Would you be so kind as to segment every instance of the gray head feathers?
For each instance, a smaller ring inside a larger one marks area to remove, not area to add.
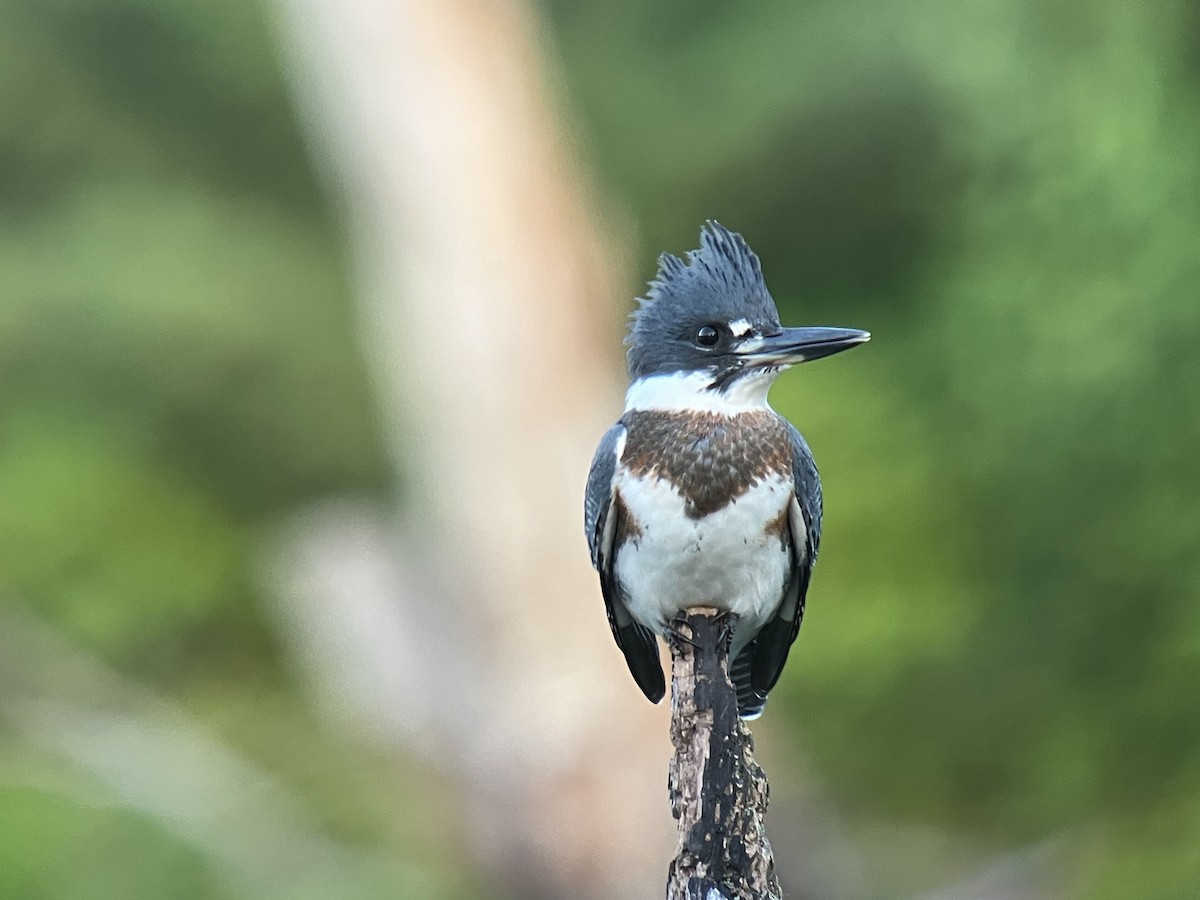
[[[741,236],[710,219],[701,230],[701,247],[686,254],[686,261],[668,253],[660,255],[658,271],[634,313],[627,338],[629,371],[632,379],[694,367],[701,359],[693,343],[697,328],[708,323],[727,323],[742,319],[765,330],[779,327],[778,310],[764,283],[759,259]],[[719,359],[708,357],[714,366],[719,365]]]

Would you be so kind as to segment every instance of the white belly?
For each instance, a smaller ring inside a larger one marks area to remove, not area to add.
[[[629,612],[640,622],[660,634],[674,615],[691,606],[708,606],[731,611],[740,617],[732,651],[736,655],[778,608],[790,571],[790,553],[778,533],[764,533],[764,524],[776,520],[791,501],[792,483],[776,475],[753,487],[728,506],[698,520],[687,516],[679,492],[667,482],[653,477],[636,478],[619,474],[616,488],[640,533],[634,532],[616,554],[615,573],[625,595]]]

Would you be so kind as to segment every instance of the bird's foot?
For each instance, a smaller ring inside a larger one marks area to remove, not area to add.
[[[727,610],[723,610],[713,620],[718,624],[720,631],[720,639],[725,648],[728,649],[731,643],[735,627],[738,621],[739,617]]]
[[[699,648],[699,646],[690,636],[686,635],[678,628],[676,623],[683,623],[686,615],[682,613],[671,622],[667,623],[664,629],[664,636],[668,643],[675,647],[679,644],[686,644],[694,648]]]
[[[668,642],[674,644],[683,643],[695,648],[699,646],[689,635],[685,635],[679,626],[686,622],[688,615],[687,610],[679,612],[673,620],[667,623],[664,629],[664,636]],[[723,610],[712,616],[712,621],[719,627],[719,637],[722,644],[728,649],[739,617],[727,610]]]

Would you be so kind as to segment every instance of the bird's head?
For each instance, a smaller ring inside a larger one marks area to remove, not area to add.
[[[632,394],[658,397],[652,406],[733,407],[765,405],[768,387],[784,368],[846,350],[870,339],[869,333],[857,329],[822,327],[785,328],[780,323],[777,308],[766,287],[759,260],[741,236],[710,220],[701,231],[701,247],[686,254],[686,261],[667,253],[660,256],[658,272],[633,315],[627,342]]]

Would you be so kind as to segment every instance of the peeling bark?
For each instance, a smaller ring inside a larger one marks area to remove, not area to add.
[[[668,873],[667,900],[773,900],[782,896],[765,827],[768,785],[764,772],[753,757],[753,740],[747,725],[738,717],[736,695],[730,679],[728,654],[730,630],[734,618],[707,608],[693,608],[674,623],[678,635],[672,642],[672,709],[671,736],[675,751],[669,770],[669,793],[678,828],[678,848]]]

